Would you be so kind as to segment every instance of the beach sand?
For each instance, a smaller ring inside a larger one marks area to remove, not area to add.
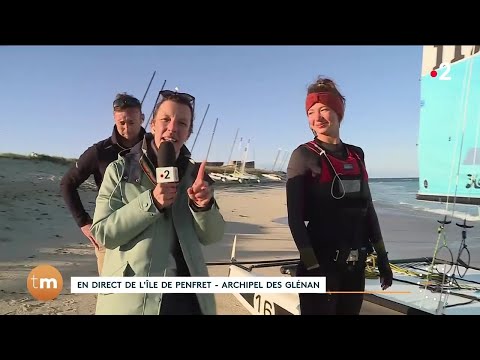
[[[0,236],[0,314],[77,314],[86,315],[95,313],[96,294],[71,294],[69,280],[73,276],[97,276],[95,255],[87,240],[76,226],[67,210],[59,193],[58,182],[52,181],[43,182],[25,181],[12,184],[0,182],[0,213],[1,217]],[[229,261],[231,253],[234,235],[238,233],[236,255],[237,260],[260,260],[294,258],[298,255],[288,228],[284,223],[273,221],[286,217],[285,191],[283,185],[253,186],[232,187],[220,186],[216,191],[216,197],[227,224],[225,237],[222,242],[205,248],[206,261],[217,262]],[[34,300],[26,288],[26,279],[31,269],[40,264],[50,264],[60,270],[64,280],[64,287],[60,295],[53,301],[45,302]],[[251,313],[230,294],[216,294],[218,314],[247,315]],[[94,191],[82,189],[80,193],[87,210],[92,214],[96,195]],[[209,271],[212,276],[228,276],[228,265],[209,266]],[[266,271],[267,275],[275,276],[280,275],[278,268],[273,268]],[[375,313],[367,303],[363,313]]]
[[[97,276],[96,260],[93,249],[74,222],[66,208],[59,193],[58,181],[9,181],[3,177],[0,181],[0,314],[94,314],[96,294],[70,294],[70,276]],[[227,224],[224,239],[220,243],[204,248],[207,262],[220,262],[229,261],[234,237],[237,233],[236,259],[240,261],[297,258],[298,253],[285,220],[286,214],[285,184],[228,186],[220,184],[216,190],[216,197]],[[436,222],[433,217],[394,213],[387,209],[377,209],[391,259],[424,256],[431,256],[436,234]],[[58,298],[48,303],[34,300],[26,288],[26,280],[30,270],[40,264],[50,264],[60,270],[64,280],[64,287]],[[246,315],[251,313],[230,294],[216,294],[218,314]],[[87,211],[93,214],[96,192],[83,187],[79,192]],[[361,314],[399,314],[393,311],[365,302]],[[228,265],[209,266],[211,276],[228,276]],[[278,267],[266,270],[266,275],[280,276]],[[414,232],[415,237],[406,234]]]

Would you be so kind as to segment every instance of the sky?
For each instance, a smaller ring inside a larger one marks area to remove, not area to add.
[[[159,90],[166,79],[165,88],[191,93],[196,99],[196,113],[193,133],[186,145],[191,149],[194,160],[201,161],[206,157],[216,118],[218,122],[207,161],[228,161],[237,130],[238,135],[231,159],[243,159],[243,148],[249,138],[250,144],[247,159],[255,161],[256,167],[270,170],[281,148],[275,170],[282,164],[285,171],[291,153],[296,147],[312,139],[304,107],[307,86],[320,75],[332,78],[346,98],[346,112],[340,131],[341,141],[363,147],[369,177],[418,177],[417,144],[420,113],[420,82],[422,55],[422,46],[1,46],[0,51],[0,96],[2,108],[0,152],[24,154],[37,153],[77,159],[89,146],[111,135],[113,127],[112,103],[117,93],[127,92],[142,100],[154,72],[155,76],[143,103],[143,112],[149,117]]]

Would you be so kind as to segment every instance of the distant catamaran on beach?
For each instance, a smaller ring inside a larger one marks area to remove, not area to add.
[[[419,177],[419,189],[416,199],[423,200],[480,205],[480,105],[479,101],[480,89],[480,46],[435,46],[423,46],[423,54],[421,74],[421,103],[418,145]]]

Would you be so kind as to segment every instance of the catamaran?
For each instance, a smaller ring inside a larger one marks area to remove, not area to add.
[[[376,264],[376,256],[372,254],[367,258],[366,271],[365,301],[408,315],[480,315],[480,268],[471,266],[460,261],[451,262],[431,257],[412,259],[402,259],[389,261],[395,277],[390,291],[379,290],[379,273]],[[281,293],[263,292],[259,289],[258,293],[244,292],[233,293],[239,302],[253,315],[301,315],[298,293]],[[230,277],[253,277],[262,276],[259,270],[263,268],[277,268],[282,276],[295,276],[295,271],[299,260],[295,258],[277,260],[255,261],[242,261],[236,258],[236,244],[240,234],[234,237],[228,275]],[[208,265],[224,265],[224,263],[211,263]]]

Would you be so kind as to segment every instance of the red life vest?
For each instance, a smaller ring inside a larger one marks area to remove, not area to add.
[[[307,229],[315,248],[326,247],[332,247],[336,249],[347,248],[359,248],[368,242],[366,216],[370,195],[368,184],[368,175],[364,164],[359,154],[352,146],[345,144],[347,152],[347,158],[343,160],[330,155],[313,141],[303,144],[308,149],[318,155],[321,168],[320,176],[307,177],[305,192],[305,220],[310,220]]]
[[[328,154],[319,146],[313,141],[304,144],[306,147],[320,156],[322,163],[322,170],[319,181],[322,183],[332,182],[336,173],[340,178],[351,179],[356,179],[364,181],[368,181],[368,174],[361,158],[350,146],[346,145],[347,155],[347,160],[341,160]],[[323,169],[328,169],[331,171],[323,171]],[[326,157],[330,160],[329,162]]]
[[[348,209],[357,209],[366,210],[370,195],[368,184],[368,175],[363,162],[359,154],[350,146],[346,144],[347,156],[345,160],[339,159],[327,153],[318,145],[313,141],[304,144],[308,149],[318,155],[321,168],[320,177],[313,174],[311,178],[307,178],[307,193],[309,198],[308,213],[314,216],[318,212],[316,209],[320,201],[332,211],[340,212],[349,211]]]

